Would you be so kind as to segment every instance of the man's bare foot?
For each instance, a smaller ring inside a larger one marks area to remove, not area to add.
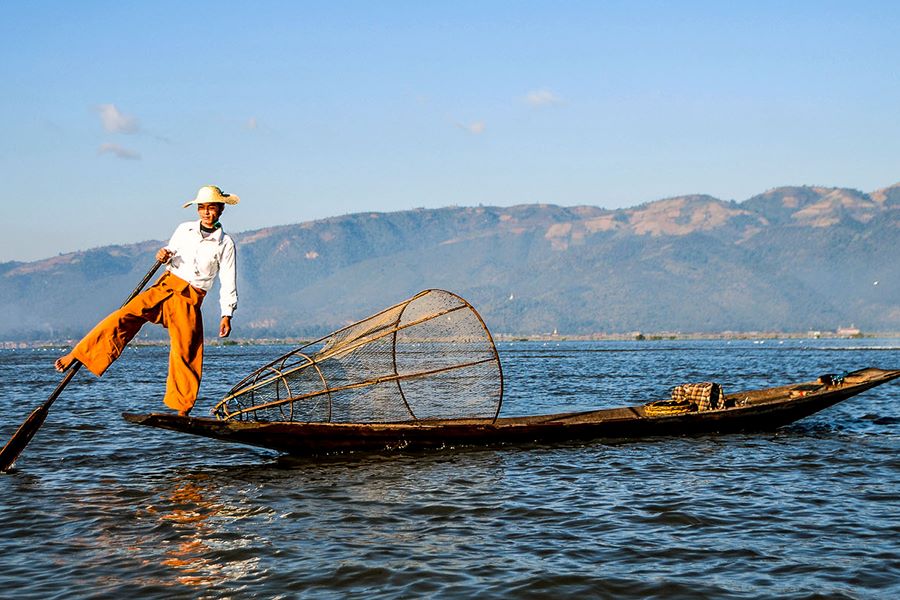
[[[57,359],[54,364],[55,368],[58,372],[64,372],[69,369],[76,359],[71,352]]]

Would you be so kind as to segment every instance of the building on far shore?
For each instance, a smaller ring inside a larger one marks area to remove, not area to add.
[[[836,332],[837,336],[848,337],[854,337],[862,335],[860,329],[855,327],[852,325],[848,327],[839,327]]]

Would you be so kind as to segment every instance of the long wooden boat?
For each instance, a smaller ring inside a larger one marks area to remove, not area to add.
[[[293,455],[301,455],[339,451],[436,448],[463,445],[485,445],[596,439],[637,438],[772,430],[808,416],[874,387],[900,377],[900,370],[864,368],[837,378],[826,376],[802,383],[729,394],[725,396],[727,408],[673,414],[657,415],[645,405],[608,409],[535,416],[477,419],[432,420],[381,424],[363,423],[341,423],[255,422],[188,417],[171,414],[123,414],[126,420],[133,423],[271,449]]]

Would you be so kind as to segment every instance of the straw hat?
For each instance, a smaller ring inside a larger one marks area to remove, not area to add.
[[[186,208],[193,204],[222,203],[232,205],[238,204],[240,198],[236,195],[224,193],[218,186],[209,185],[200,188],[194,199],[184,204],[183,207]]]

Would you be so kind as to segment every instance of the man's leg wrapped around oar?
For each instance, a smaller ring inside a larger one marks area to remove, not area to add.
[[[200,307],[205,294],[171,273],[165,273],[156,284],[98,323],[74,348],[71,355],[98,377],[120,356],[127,344],[147,322],[161,324],[169,330],[171,344],[166,394],[163,401],[166,405],[184,414],[192,408],[198,393],[202,371],[203,349],[203,333]]]

